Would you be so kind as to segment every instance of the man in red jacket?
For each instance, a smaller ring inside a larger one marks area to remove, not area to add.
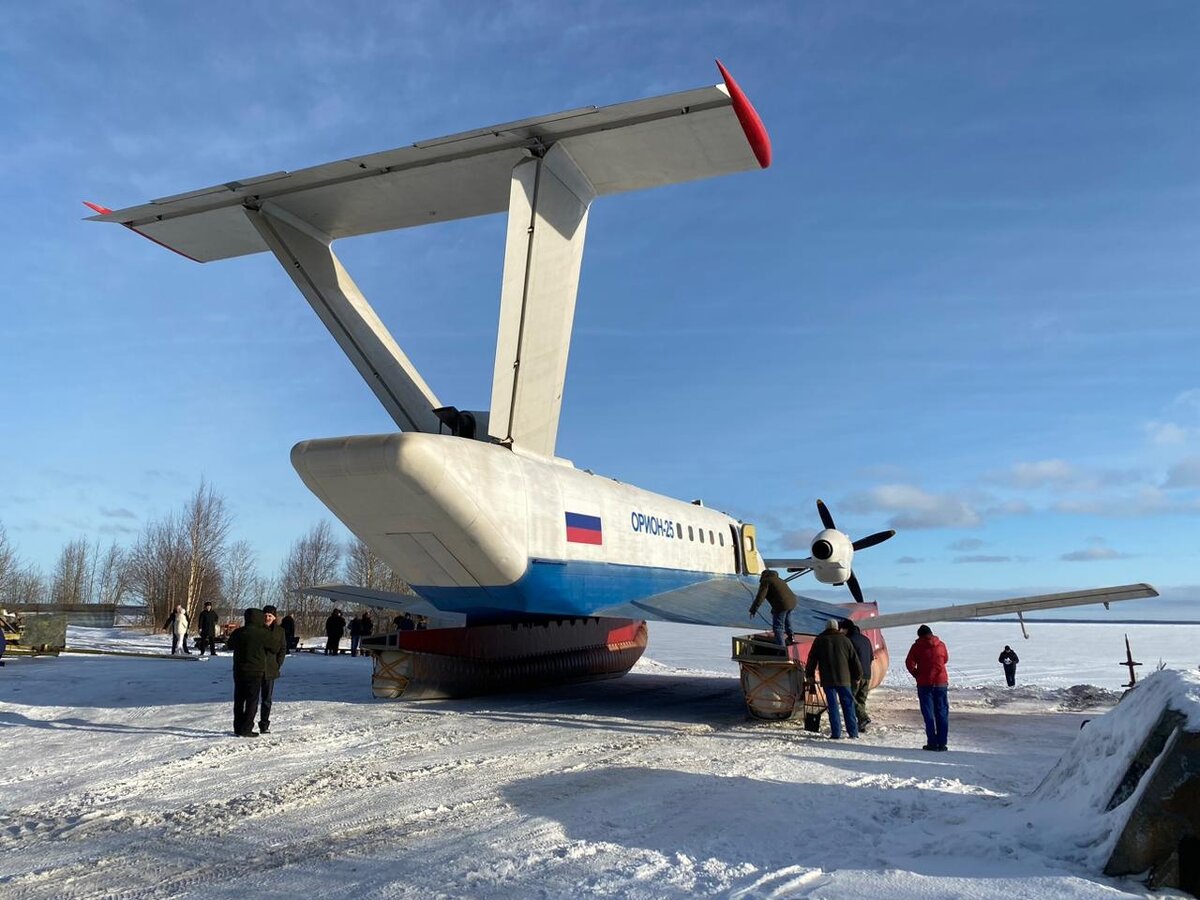
[[[946,667],[948,656],[946,647],[927,625],[921,625],[918,630],[918,637],[911,647],[906,659],[906,668],[917,682],[920,707],[926,730],[927,742],[921,749],[929,751],[947,751],[948,721],[948,675]]]

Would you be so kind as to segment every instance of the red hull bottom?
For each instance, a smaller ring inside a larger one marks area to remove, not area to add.
[[[365,640],[362,648],[373,656],[373,694],[379,698],[413,700],[438,699],[525,690],[565,683],[574,683],[618,677],[628,672],[641,656],[648,640],[645,621],[607,618],[548,618],[531,622],[390,633]]]

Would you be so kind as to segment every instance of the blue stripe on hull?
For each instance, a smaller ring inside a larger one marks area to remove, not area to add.
[[[413,590],[441,611],[465,614],[474,622],[503,619],[518,615],[585,616],[603,615],[700,624],[763,627],[770,615],[751,620],[746,612],[758,587],[759,577],[591,562],[533,560],[520,580],[510,585],[467,588],[412,585]],[[840,607],[800,596],[792,618],[796,633],[816,633],[827,619],[846,615]]]
[[[522,577],[512,585],[469,588],[412,585],[413,590],[442,611],[478,616],[490,616],[514,612],[554,615],[595,615],[597,611],[718,578],[738,579],[738,576],[603,563],[533,560]]]

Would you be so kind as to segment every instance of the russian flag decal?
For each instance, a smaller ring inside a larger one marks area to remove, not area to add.
[[[567,541],[571,542],[598,545],[603,545],[602,530],[602,525],[600,517],[570,512],[565,512],[565,518]]]

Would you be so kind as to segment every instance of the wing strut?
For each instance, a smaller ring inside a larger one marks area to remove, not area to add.
[[[246,216],[401,430],[438,433],[441,423],[432,411],[442,405],[374,311],[332,250],[331,238],[287,211],[269,202],[265,202],[257,209],[245,208]]]

